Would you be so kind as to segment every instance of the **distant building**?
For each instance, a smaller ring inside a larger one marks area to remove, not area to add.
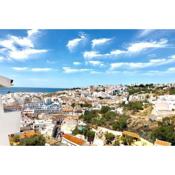
[[[25,104],[23,111],[23,114],[34,115],[36,115],[42,113],[48,113],[46,114],[56,113],[60,112],[61,108],[61,104],[58,102],[51,102],[48,100],[44,101],[46,102],[31,103]]]

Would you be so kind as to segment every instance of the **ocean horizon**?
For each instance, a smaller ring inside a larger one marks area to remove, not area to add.
[[[4,87],[1,87],[0,90],[0,94],[4,94],[2,95],[9,93],[23,92],[26,93],[51,93],[64,90],[69,88],[55,88],[39,87],[12,87],[8,88]]]

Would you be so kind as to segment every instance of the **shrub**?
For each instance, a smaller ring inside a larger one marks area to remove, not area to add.
[[[25,138],[20,140],[20,144],[18,145],[25,146],[44,146],[46,142],[44,137],[41,135],[36,135],[34,136],[29,138]]]
[[[102,114],[104,114],[111,110],[109,106],[102,106],[101,111]]]
[[[106,140],[106,144],[112,144],[112,142],[115,138],[114,134],[110,133],[107,132],[105,135]]]

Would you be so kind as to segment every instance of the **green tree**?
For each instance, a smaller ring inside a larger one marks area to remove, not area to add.
[[[102,106],[101,111],[102,114],[104,114],[111,110],[112,109],[108,106]]]
[[[115,146],[120,146],[120,141],[119,140],[115,140],[114,144],[112,145]]]
[[[139,110],[143,110],[143,102],[139,101],[134,101],[136,102],[130,102],[127,104],[125,106],[126,109],[131,110],[135,112],[138,112]]]
[[[76,135],[80,133],[79,129],[78,128],[77,126],[72,132],[73,135]]]
[[[105,134],[106,144],[112,144],[112,142],[115,138],[114,134],[106,132],[108,133]]]
[[[129,116],[123,115],[119,117],[118,121],[114,122],[112,126],[113,130],[123,130],[127,128],[127,123],[128,117]]]
[[[170,142],[173,144],[171,145],[175,145],[175,130],[174,119],[172,118],[173,119],[169,118],[164,118],[162,122],[159,122],[158,127],[154,130],[153,131],[151,135],[151,139],[155,140],[158,139]]]
[[[104,116],[107,121],[110,121],[115,119],[116,117],[116,113],[111,111],[109,111],[105,113]]]
[[[133,142],[135,140],[131,137],[127,136],[122,136],[121,139],[123,144],[126,145],[130,146]]]
[[[174,95],[175,93],[175,88],[170,88],[169,90],[169,94],[172,95]]]
[[[25,138],[20,140],[20,144],[18,145],[25,146],[44,146],[46,142],[45,137],[44,139],[43,135],[36,135],[34,136],[29,138]]]
[[[19,142],[20,140],[20,136],[18,135],[14,135],[13,140],[15,142]]]
[[[88,142],[92,143],[94,141],[95,133],[94,131],[90,130],[87,132],[87,138]]]

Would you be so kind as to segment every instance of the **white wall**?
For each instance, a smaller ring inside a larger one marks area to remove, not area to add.
[[[9,145],[9,141],[8,136],[10,134],[16,133],[20,131],[20,123],[21,117],[20,112],[10,112],[6,113],[0,113],[0,145]]]

